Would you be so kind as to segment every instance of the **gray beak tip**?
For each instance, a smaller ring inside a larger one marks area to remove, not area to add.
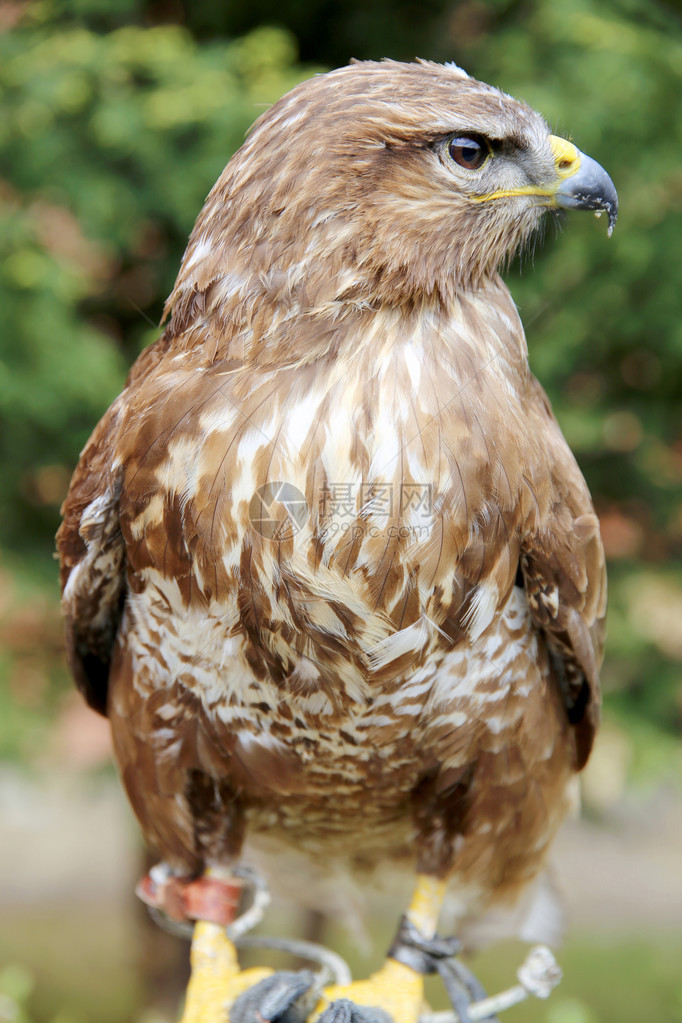
[[[601,165],[591,158],[581,153],[581,163],[577,172],[562,182],[556,194],[557,205],[563,208],[593,210],[599,214],[606,211],[608,217],[608,237],[612,235],[618,214],[618,196],[613,182]]]

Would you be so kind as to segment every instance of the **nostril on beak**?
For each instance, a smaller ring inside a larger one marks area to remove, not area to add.
[[[580,153],[577,149],[574,144],[565,139],[555,136],[550,136],[549,140],[555,163],[556,173],[562,179],[572,175],[576,173],[580,166]]]

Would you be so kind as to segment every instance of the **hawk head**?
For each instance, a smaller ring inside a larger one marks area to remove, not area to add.
[[[567,141],[552,135],[544,119],[524,103],[474,79],[455,66],[420,61],[411,64],[388,61],[358,62],[302,83],[261,116],[211,192],[196,225],[169,305],[187,314],[188,300],[222,281],[219,294],[261,295],[302,308],[318,303],[384,301],[402,303],[426,296],[448,298],[491,274],[530,237],[548,209],[571,207],[607,212],[611,231],[617,215],[617,195],[605,170]]]

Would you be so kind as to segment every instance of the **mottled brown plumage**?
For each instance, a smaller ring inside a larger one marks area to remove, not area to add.
[[[265,113],[213,188],[197,221],[168,305],[165,334],[135,363],[124,391],[97,426],[74,475],[59,536],[69,659],[77,684],[93,706],[109,715],[121,775],[147,840],[173,868],[186,873],[237,859],[245,833],[294,847],[328,869],[370,869],[400,857],[425,873],[449,877],[460,917],[514,902],[537,872],[568,805],[571,779],[587,760],[597,722],[605,575],[598,525],[585,483],[528,363],[523,328],[497,268],[532,234],[555,197],[562,167],[543,119],[526,106],[446,65],[359,63],[304,83]],[[280,532],[254,515],[253,494],[272,481],[286,481],[306,496],[303,522],[278,505]],[[463,169],[449,155],[448,140],[472,134],[490,140],[492,154],[480,170]]]

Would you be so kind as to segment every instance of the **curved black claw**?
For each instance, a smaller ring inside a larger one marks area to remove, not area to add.
[[[315,1008],[319,995],[315,988],[315,975],[310,971],[278,971],[250,988],[237,998],[230,1010],[230,1023],[304,1023]]]
[[[317,1023],[392,1023],[391,1018],[384,1009],[357,1005],[346,999],[340,999],[334,1001],[318,1018]]]

